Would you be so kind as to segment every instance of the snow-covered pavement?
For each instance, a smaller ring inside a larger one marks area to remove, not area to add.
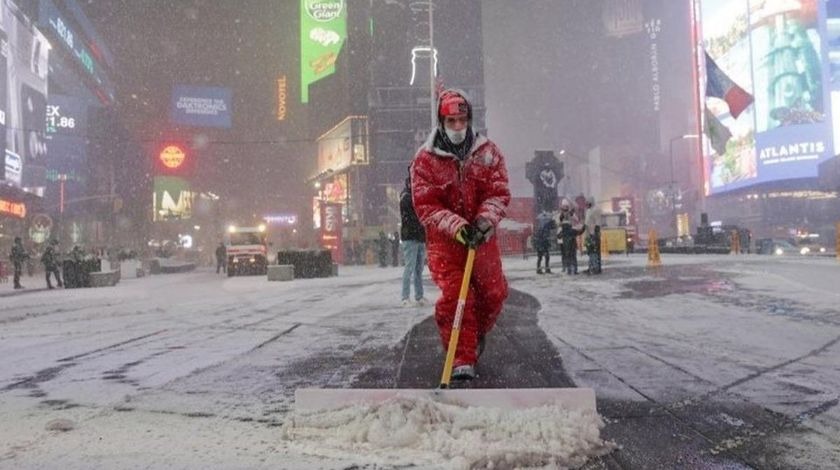
[[[432,308],[399,308],[400,268],[342,267],[338,278],[269,283],[258,277],[226,278],[207,271],[124,280],[114,288],[30,292],[7,296],[7,285],[0,285],[0,454],[1,468],[338,468],[381,462],[381,455],[351,457],[290,444],[283,438],[295,388],[306,386],[348,387],[368,371],[382,351],[394,349],[416,325],[429,317]],[[609,457],[630,468],[651,468],[634,459],[634,450],[663,445],[658,434],[629,433],[657,420],[638,421],[633,419],[665,417],[684,428],[669,439],[691,443],[697,456],[713,461],[724,455],[747,465],[774,468],[840,468],[840,288],[840,263],[830,258],[786,259],[752,256],[671,256],[660,270],[646,271],[643,256],[608,257],[603,276],[537,276],[533,259],[505,259],[505,268],[513,287],[539,300],[539,325],[559,352],[566,372],[578,386],[594,387],[607,424],[605,435],[625,447]],[[438,292],[431,286],[426,296],[435,299]],[[432,465],[428,459],[415,462],[421,466]]]

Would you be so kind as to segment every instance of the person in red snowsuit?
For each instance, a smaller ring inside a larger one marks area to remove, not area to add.
[[[507,171],[504,158],[497,146],[487,138],[474,132],[472,128],[472,108],[464,93],[456,90],[445,90],[440,96],[438,103],[438,125],[418,151],[411,165],[412,197],[416,213],[426,231],[428,263],[432,278],[443,293],[435,304],[435,317],[444,349],[448,344],[462,280],[469,244],[478,245],[454,363],[452,379],[472,379],[475,375],[475,366],[486,336],[492,329],[508,294],[508,285],[502,270],[500,250],[492,233],[503,218],[510,199]]]

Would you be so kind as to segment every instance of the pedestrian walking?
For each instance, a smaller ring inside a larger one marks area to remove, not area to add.
[[[377,244],[378,252],[379,266],[384,268],[388,266],[389,241],[384,231],[380,231],[378,240]]]
[[[424,292],[422,275],[426,261],[425,230],[419,220],[413,206],[411,190],[411,180],[409,175],[405,182],[405,186],[400,195],[400,212],[401,220],[400,235],[404,261],[405,262],[402,283],[401,299],[404,307],[411,306],[410,291],[412,280],[414,285],[414,298],[417,305],[422,306],[428,303],[424,297]]]
[[[475,378],[475,366],[484,344],[484,339],[494,326],[508,294],[508,284],[503,273],[499,246],[492,234],[504,215],[511,198],[504,156],[495,144],[472,128],[472,107],[463,92],[447,89],[441,93],[437,107],[438,124],[416,155],[411,166],[412,198],[416,212],[426,231],[426,239],[431,276],[442,292],[435,306],[435,317],[444,350],[448,346],[469,246],[477,247],[468,293],[464,307],[460,335],[455,354],[452,378],[458,380]]]
[[[602,269],[601,258],[601,227],[602,211],[595,203],[595,198],[591,196],[586,200],[585,231],[585,245],[588,257],[588,265],[587,274],[600,274]]]
[[[216,273],[226,273],[227,263],[227,255],[226,248],[223,242],[220,242],[215,251],[216,265]]]
[[[563,271],[569,275],[578,274],[577,257],[577,237],[582,233],[583,228],[579,227],[579,221],[568,200],[565,198],[561,204],[560,229],[558,236],[561,242],[561,254],[563,262]]]
[[[557,226],[550,212],[544,211],[537,216],[536,222],[536,226],[534,234],[534,244],[537,255],[537,274],[551,274],[550,261],[550,253],[551,241],[555,236]],[[543,258],[545,261],[545,268],[543,269],[542,264]]]
[[[392,267],[399,267],[400,236],[400,232],[394,231],[390,238]]]
[[[60,256],[56,249],[58,245],[58,241],[55,239],[51,239],[41,258],[41,262],[44,264],[45,270],[45,277],[47,286],[50,290],[54,288],[51,282],[51,276],[55,277],[57,285],[59,288],[63,287],[62,279],[60,273],[59,267],[60,263]]]
[[[24,287],[19,283],[23,268],[23,264],[31,257],[29,255],[23,246],[22,241],[20,237],[15,237],[13,245],[10,254],[10,260],[12,263],[14,272],[13,277],[14,289],[21,289]]]

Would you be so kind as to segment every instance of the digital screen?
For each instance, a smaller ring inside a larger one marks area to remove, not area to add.
[[[153,221],[180,220],[185,220],[191,218],[194,198],[194,193],[190,189],[189,183],[185,180],[181,178],[170,176],[156,176],[154,179],[154,195],[153,206],[154,208]]]
[[[231,104],[232,94],[230,88],[214,87],[182,86],[175,86],[173,90],[170,116],[172,124],[177,124],[200,127],[210,127],[231,128]]]
[[[704,135],[703,146],[706,194],[714,194],[778,180],[816,177],[818,164],[834,155],[832,115],[828,90],[829,52],[826,24],[826,4],[820,0],[701,0],[698,5],[701,50],[698,54],[701,105]]]
[[[84,197],[87,179],[86,137],[87,133],[87,104],[82,100],[73,96],[50,94],[48,98],[45,115],[47,152],[46,167],[47,190],[45,196],[48,206],[53,207],[58,205],[61,191],[60,186],[63,180],[65,201]],[[68,209],[77,207],[71,205]]]
[[[39,7],[39,26],[50,34],[62,48],[68,51],[70,57],[93,81],[97,85],[96,92],[97,96],[106,104],[113,103],[115,94],[114,88],[96,53],[100,48],[90,45],[91,39],[82,35],[67,18],[62,15],[52,0],[40,0]]]
[[[301,0],[301,103],[308,103],[309,85],[321,79],[334,73],[336,61],[347,35],[346,30],[347,6],[345,0]]]

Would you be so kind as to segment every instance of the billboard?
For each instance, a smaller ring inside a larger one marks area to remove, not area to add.
[[[182,178],[171,176],[155,176],[154,181],[153,208],[154,208],[153,221],[184,220],[191,218],[194,195],[190,188],[188,181]]]
[[[76,29],[73,22],[68,20],[56,6],[53,0],[40,0],[39,5],[38,26],[56,40],[51,42],[67,52],[66,56],[81,69],[94,85],[94,92],[104,105],[112,104],[115,99],[115,89],[103,65],[103,61],[108,61],[103,55],[104,48],[89,34],[82,34],[92,32],[89,28]],[[67,2],[65,6],[81,11],[74,2]]]
[[[64,200],[72,200],[84,196],[87,177],[86,139],[87,133],[87,105],[84,100],[71,96],[55,94],[49,94],[45,118],[46,125],[45,132],[48,149],[46,161],[47,170],[46,172],[47,188],[45,195],[48,207],[56,207],[60,204],[61,181],[64,185]]]
[[[321,79],[334,73],[336,61],[347,36],[347,14],[345,0],[300,0],[301,32],[301,103],[308,103],[309,85]]]
[[[779,180],[816,177],[818,164],[834,155],[832,116],[828,90],[828,40],[826,26],[826,3],[822,0],[800,0],[793,2],[773,0],[698,0],[697,9],[699,40],[702,47],[697,51],[701,109],[703,117],[703,151],[706,194],[714,194]]]
[[[210,127],[231,128],[231,104],[232,94],[230,88],[216,87],[182,86],[174,86],[172,95],[170,119],[173,124],[201,127]]]
[[[36,194],[42,195],[46,182],[46,165],[47,147],[45,137],[46,124],[48,63],[50,44],[42,33],[23,18],[14,3],[4,1],[0,21],[0,75],[3,86],[0,95],[0,125],[4,139],[5,171],[1,174],[6,183],[23,188]]]
[[[318,171],[322,173],[328,171],[338,172],[354,165],[368,164],[368,131],[367,118],[362,116],[350,116],[317,139],[318,151]]]

